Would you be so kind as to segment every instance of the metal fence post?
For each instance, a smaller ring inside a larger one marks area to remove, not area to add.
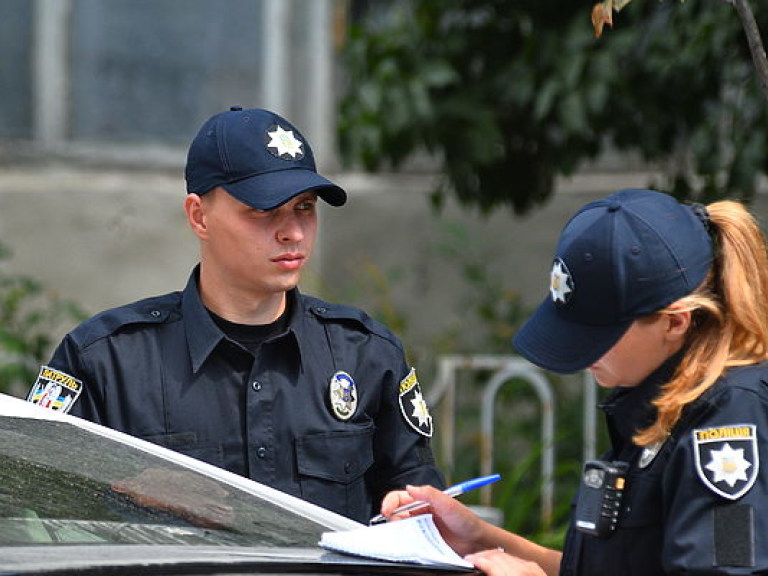
[[[535,390],[541,403],[542,415],[541,435],[542,439],[542,458],[541,521],[545,528],[551,527],[554,493],[554,399],[551,387],[540,369],[516,356],[472,355],[452,355],[441,357],[438,362],[438,373],[435,384],[428,397],[428,401],[432,406],[441,401],[447,402],[440,421],[443,428],[441,455],[449,471],[453,471],[454,465],[455,397],[456,373],[459,369],[494,370],[494,374],[485,386],[481,406],[481,424],[482,442],[481,467],[483,475],[492,473],[493,458],[494,405],[496,396],[502,385],[514,378],[521,378]],[[484,487],[481,493],[481,502],[487,507],[490,503],[491,487]]]

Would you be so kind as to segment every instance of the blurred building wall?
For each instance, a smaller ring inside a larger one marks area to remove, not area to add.
[[[27,139],[51,152],[72,153],[72,148],[103,143],[141,146],[151,143],[183,147],[207,117],[232,105],[270,108],[296,122],[318,149],[318,161],[332,163],[334,123],[333,40],[335,18],[343,18],[345,3],[333,0],[1,0],[0,9],[0,87],[3,97],[0,113],[0,139]]]
[[[326,172],[336,166],[335,147],[335,31],[343,30],[346,2],[333,0],[0,0],[0,243],[11,249],[13,257],[2,265],[12,272],[35,277],[61,297],[75,300],[90,312],[182,286],[197,257],[195,237],[187,230],[182,207],[185,190],[183,175],[186,147],[204,120],[232,105],[270,108],[293,121],[311,141],[320,170]]]
[[[0,264],[11,271],[38,279],[61,297],[74,300],[90,312],[182,287],[197,257],[196,241],[186,224],[182,208],[184,194],[183,167],[187,144],[205,118],[234,104],[274,109],[295,122],[310,139],[322,172],[348,189],[350,200],[343,209],[322,208],[318,250],[303,289],[377,310],[385,299],[406,317],[409,341],[427,344],[445,331],[476,331],[468,306],[474,295],[460,268],[465,261],[479,262],[494,279],[532,308],[546,293],[553,246],[566,219],[584,202],[619,188],[648,185],[650,175],[634,164],[606,162],[558,184],[554,200],[524,218],[503,211],[486,218],[449,202],[441,214],[433,213],[429,200],[435,176],[427,172],[369,175],[339,171],[334,152],[334,110],[337,64],[333,54],[346,4],[337,0],[0,0],[0,243],[12,249],[13,258]],[[756,203],[758,215],[768,215],[763,194]]]

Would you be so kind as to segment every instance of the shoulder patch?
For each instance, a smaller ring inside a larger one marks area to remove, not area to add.
[[[421,392],[419,383],[416,375],[415,368],[411,368],[407,376],[400,382],[398,398],[401,413],[407,424],[422,436],[431,437],[433,433],[433,421],[428,409],[426,402]]]
[[[751,424],[735,424],[732,425],[693,430],[692,435],[696,470],[704,485],[717,494],[731,500],[736,500],[748,492],[756,481],[759,469],[759,455],[757,447],[756,426]]]
[[[79,396],[82,391],[83,386],[81,381],[65,373],[46,366],[41,366],[38,377],[27,397],[27,401],[40,406],[67,413]]]

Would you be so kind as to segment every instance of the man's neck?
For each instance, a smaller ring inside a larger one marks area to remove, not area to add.
[[[230,322],[246,325],[264,325],[272,323],[282,315],[286,307],[287,296],[286,292],[281,292],[258,295],[251,293],[243,293],[209,279],[201,272],[198,284],[201,299],[205,307],[218,316]]]

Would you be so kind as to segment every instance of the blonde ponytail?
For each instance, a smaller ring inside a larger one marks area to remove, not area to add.
[[[659,313],[676,313],[681,307],[693,311],[693,320],[683,358],[672,380],[665,385],[654,403],[658,410],[657,421],[634,437],[636,444],[645,446],[661,441],[668,435],[679,419],[685,407],[709,388],[729,367],[756,363],[768,358],[768,257],[765,238],[754,218],[740,202],[722,201],[707,206],[715,243],[715,256],[712,268],[704,282],[691,294],[682,298]]]

